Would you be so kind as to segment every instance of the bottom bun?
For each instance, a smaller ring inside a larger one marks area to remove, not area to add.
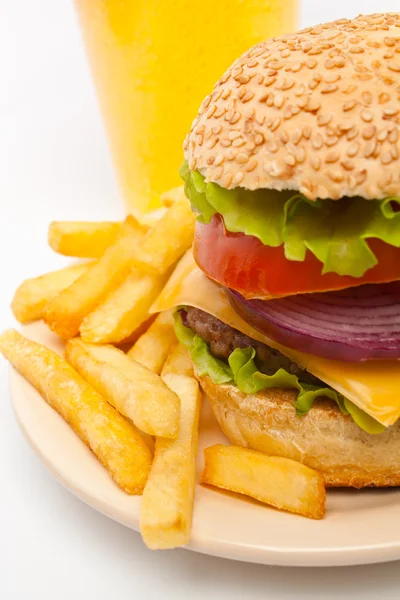
[[[297,417],[294,406],[296,395],[295,390],[279,389],[271,389],[255,394],[244,394],[233,385],[215,385],[208,376],[196,376],[211,404],[214,413],[224,433],[233,444],[254,449],[268,454],[290,458],[303,463],[323,473],[327,486],[340,486],[360,488],[370,486],[383,487],[400,485],[400,423],[395,424],[382,434],[372,435],[360,429],[350,417],[342,414],[336,405],[328,399],[317,400],[312,408],[305,416]]]

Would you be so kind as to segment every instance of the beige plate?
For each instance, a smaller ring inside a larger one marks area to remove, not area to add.
[[[190,549],[209,554],[233,559],[274,565],[297,566],[330,566],[382,562],[400,558],[400,490],[332,491],[328,493],[327,515],[323,521],[315,521],[270,509],[250,500],[205,488],[197,485],[193,527]],[[10,384],[12,400],[17,419],[28,440],[41,459],[57,478],[70,490],[89,505],[111,518],[138,531],[140,498],[126,495],[112,481],[104,469],[87,448],[52,409],[46,405],[37,392],[15,372],[11,371]],[[199,462],[199,471],[202,464],[202,450],[205,446],[225,441],[206,405],[202,417]],[[43,325],[36,324],[24,328],[23,334],[60,352],[61,344]]]

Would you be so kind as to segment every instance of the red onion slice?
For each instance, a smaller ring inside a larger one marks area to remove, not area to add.
[[[356,362],[372,359],[400,359],[400,281],[387,284],[366,285],[340,291],[299,295],[266,301],[260,300],[246,300],[237,291],[229,290],[231,302],[236,311],[255,328],[281,344],[308,353],[331,359]]]

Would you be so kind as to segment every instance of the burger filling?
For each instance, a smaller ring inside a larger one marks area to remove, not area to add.
[[[369,433],[381,433],[387,429],[337,392],[329,387],[278,351],[245,335],[205,312],[191,307],[183,307],[175,313],[175,331],[178,339],[189,351],[197,373],[201,376],[208,375],[216,385],[233,384],[243,393],[254,394],[266,389],[276,388],[297,389],[298,395],[294,405],[299,416],[304,415],[312,408],[314,402],[320,398],[327,398],[333,401],[344,414],[350,415],[359,426]]]
[[[279,369],[283,369],[289,373],[298,377],[301,382],[311,385],[323,387],[323,382],[275,349],[263,343],[249,337],[202,310],[192,307],[188,307],[180,313],[183,324],[191,329],[207,343],[211,355],[219,359],[228,359],[235,349],[253,348],[255,352],[254,361],[260,372],[273,376]]]

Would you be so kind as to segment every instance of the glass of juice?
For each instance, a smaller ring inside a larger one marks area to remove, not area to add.
[[[297,23],[298,0],[74,0],[77,9],[118,176],[129,212],[140,213],[159,207],[161,192],[180,184],[178,170],[183,158],[183,141],[202,100],[233,60],[250,47],[262,40],[294,30]]]

